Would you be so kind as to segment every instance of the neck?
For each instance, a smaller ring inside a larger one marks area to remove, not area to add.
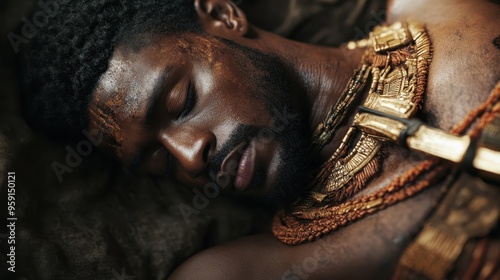
[[[330,109],[339,98],[341,94],[344,90],[355,69],[359,67],[361,63],[362,50],[347,50],[347,48],[329,48],[316,46],[288,40],[273,34],[264,33],[260,36],[265,37],[258,41],[267,44],[263,48],[269,52],[269,50],[280,58],[288,70],[296,106],[302,115],[309,133],[311,136],[318,125],[324,121]],[[329,158],[340,142],[336,136],[328,145],[323,148],[318,160],[322,162]],[[338,137],[342,138],[349,126],[346,122],[339,130]],[[351,119],[348,115],[346,119]]]

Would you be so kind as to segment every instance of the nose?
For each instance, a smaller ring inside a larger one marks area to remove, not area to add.
[[[161,131],[159,137],[161,142],[167,150],[177,161],[188,175],[194,178],[198,177],[204,173],[207,169],[212,156],[215,151],[216,143],[216,137],[212,132],[194,128],[192,127],[184,127],[181,128],[165,130]]]

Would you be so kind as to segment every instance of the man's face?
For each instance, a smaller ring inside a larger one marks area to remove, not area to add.
[[[214,181],[224,190],[234,190],[253,195],[269,195],[282,198],[303,185],[302,165],[306,159],[303,154],[305,140],[304,129],[299,115],[295,112],[283,66],[272,57],[207,35],[189,33],[180,35],[164,36],[137,50],[123,45],[116,48],[106,73],[101,77],[89,107],[90,128],[104,131],[107,136],[103,148],[125,164],[142,173],[166,175],[188,185],[201,186]]]

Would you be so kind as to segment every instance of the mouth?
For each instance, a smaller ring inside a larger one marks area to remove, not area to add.
[[[235,147],[226,157],[222,162],[220,171],[216,177],[217,183],[223,188],[231,184],[236,190],[241,191],[245,190],[250,184],[254,176],[255,168],[255,159],[256,153],[255,146],[251,140],[250,142],[244,141]]]

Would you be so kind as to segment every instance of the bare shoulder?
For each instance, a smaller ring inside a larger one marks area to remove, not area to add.
[[[351,279],[389,279],[402,251],[418,230],[418,225],[426,216],[431,205],[435,203],[432,198],[438,190],[430,190],[404,203],[398,204],[315,241],[293,246],[283,244],[270,234],[245,237],[204,251],[194,256],[184,263],[172,274],[170,279],[199,279],[203,280],[216,279],[323,279]]]
[[[277,241],[272,235],[254,235],[208,249],[190,258],[175,271],[169,278],[173,280],[180,279],[243,279],[278,279],[282,277],[279,273],[280,268],[290,265],[290,259],[287,254],[293,252],[295,248],[285,246]]]
[[[500,78],[500,16],[500,6],[489,0],[444,0],[440,1],[426,0],[419,1],[393,0],[390,6],[389,21],[406,20],[416,20],[425,24],[434,48],[433,60],[430,66],[425,111],[429,116],[429,121],[442,128],[449,129],[461,120],[471,110],[487,99],[491,90]]]
[[[169,279],[175,280],[180,279],[200,279],[204,280],[219,279],[223,280],[268,279],[329,279],[328,274],[323,271],[329,261],[329,254],[341,256],[344,250],[334,250],[330,243],[327,239],[297,246],[288,246],[281,243],[271,235],[257,235],[247,237],[219,246],[206,250],[191,258],[178,268]],[[324,251],[326,247],[330,252]],[[319,248],[315,253],[314,248]]]

